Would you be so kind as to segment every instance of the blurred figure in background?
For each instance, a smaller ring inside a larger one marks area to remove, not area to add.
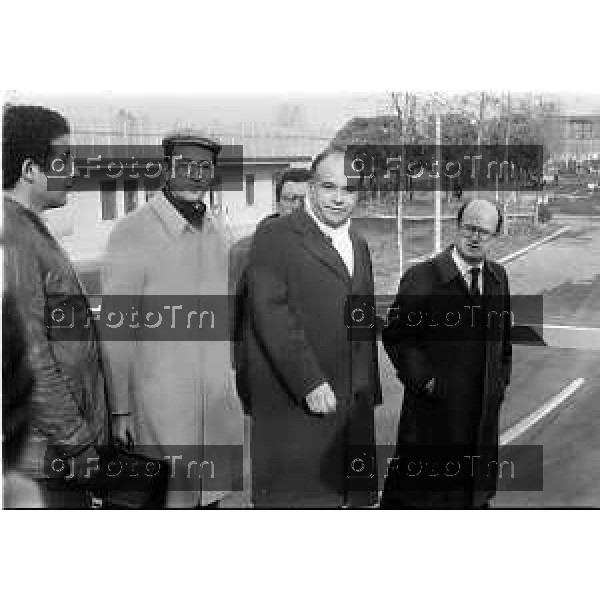
[[[276,187],[276,213],[279,215],[285,215],[297,208],[300,208],[304,206],[305,199],[308,193],[308,183],[310,179],[310,172],[308,169],[296,168],[289,168],[284,171],[279,180]]]

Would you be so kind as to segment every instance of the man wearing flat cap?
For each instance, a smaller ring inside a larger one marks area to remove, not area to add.
[[[205,452],[219,446],[242,448],[243,442],[243,417],[232,382],[229,342],[225,335],[218,340],[203,339],[201,335],[183,340],[176,330],[172,338],[162,336],[161,341],[135,338],[140,330],[136,329],[131,339],[107,342],[111,374],[115,388],[116,405],[112,407],[117,438],[125,442],[131,440],[146,453],[151,447],[158,458],[168,457],[172,468],[183,469],[184,477],[171,477],[167,501],[168,508],[213,507],[240,483],[232,480],[240,474],[232,467],[231,481],[224,485],[222,472],[218,473],[222,483],[217,490],[206,484],[207,478],[199,476],[198,466],[210,462]],[[219,144],[197,132],[186,130],[164,137],[164,186],[162,192],[117,223],[108,241],[103,282],[103,294],[130,297],[135,309],[143,316],[149,311],[148,303],[153,296],[163,296],[166,305],[176,305],[182,296],[222,296],[222,302],[227,302],[228,249],[222,227],[211,211],[209,202]],[[185,314],[181,327],[185,328]]]

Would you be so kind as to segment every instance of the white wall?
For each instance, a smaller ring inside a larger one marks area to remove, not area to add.
[[[223,191],[222,196],[223,205],[226,210],[227,218],[232,227],[252,228],[261,220],[273,212],[275,194],[272,179],[274,173],[284,169],[288,165],[248,165],[244,167],[243,191]],[[254,204],[250,206],[246,204],[246,177],[251,174],[255,175],[254,191]]]
[[[102,253],[110,231],[116,222],[123,214],[123,189],[119,186],[117,192],[117,218],[111,221],[102,221],[100,191],[77,192],[70,195],[67,207],[46,212],[48,224],[51,230],[75,260],[93,257]],[[289,165],[247,165],[244,167],[243,190],[221,192],[222,204],[226,211],[225,219],[235,235],[246,235],[252,232],[258,222],[273,212],[275,193],[272,181],[273,174],[285,168]],[[245,176],[249,174],[255,175],[254,192],[254,204],[250,206],[246,202]],[[138,198],[138,207],[142,204],[145,194],[142,190]]]

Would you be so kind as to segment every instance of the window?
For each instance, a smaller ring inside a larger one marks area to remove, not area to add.
[[[138,181],[126,180],[124,183],[124,191],[125,213],[126,214],[136,209],[137,205],[137,197]]]
[[[592,139],[592,123],[584,121],[573,121],[571,125],[572,125],[572,136],[576,139]]]
[[[106,181],[101,183],[100,189],[101,197],[102,220],[112,220],[116,218],[117,211],[116,208],[116,181]]]
[[[245,179],[246,199],[246,204],[250,206],[254,204],[254,194],[255,174],[246,175]]]

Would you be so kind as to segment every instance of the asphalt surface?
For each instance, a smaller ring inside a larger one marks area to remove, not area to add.
[[[578,219],[562,219],[571,227],[571,231],[536,249],[507,266],[512,293],[542,294],[544,298],[544,338],[548,346],[515,346],[513,378],[501,418],[501,431],[505,431],[533,412],[578,378],[583,378],[583,384],[554,409],[514,440],[513,445],[538,445],[543,447],[543,465],[521,465],[524,469],[543,470],[543,490],[500,491],[494,503],[495,507],[600,507],[600,220]]]

